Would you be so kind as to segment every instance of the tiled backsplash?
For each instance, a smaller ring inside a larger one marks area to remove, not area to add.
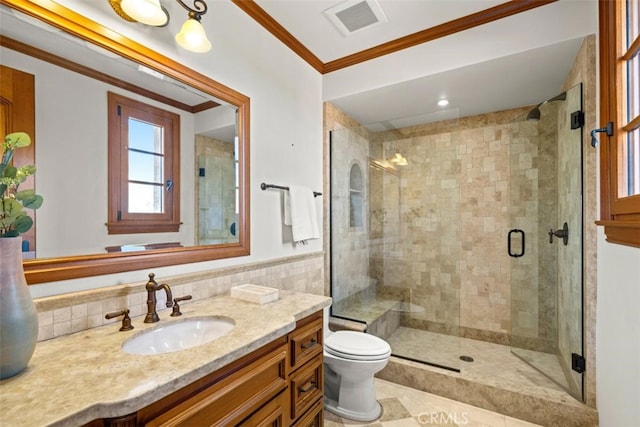
[[[169,284],[174,298],[186,295],[192,295],[194,299],[179,303],[185,305],[191,302],[227,293],[232,286],[248,283],[320,295],[324,295],[324,260],[322,252],[309,254],[196,273],[170,277],[155,277],[156,282]],[[109,320],[105,319],[105,314],[128,308],[132,319],[146,314],[146,291],[144,287],[147,281],[140,282],[48,297],[34,300],[39,318],[39,331],[38,342],[111,323],[121,322],[121,317]],[[157,291],[158,311],[161,317],[168,317],[170,310],[165,307],[166,297],[164,291]]]

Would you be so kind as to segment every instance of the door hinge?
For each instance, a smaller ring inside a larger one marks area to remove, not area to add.
[[[582,356],[575,353],[572,353],[572,370],[573,370],[581,374],[581,373],[585,372],[586,366],[585,358]]]
[[[569,127],[573,130],[574,129],[582,128],[584,126],[585,122],[585,118],[584,114],[585,113],[580,110],[571,113],[570,118],[571,118],[570,122],[571,126]]]
[[[121,114],[121,106],[119,105],[117,105],[117,115],[120,116],[121,116],[122,112]]]
[[[117,221],[121,221],[121,210],[118,210],[117,215]]]

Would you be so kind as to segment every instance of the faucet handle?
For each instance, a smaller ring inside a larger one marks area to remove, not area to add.
[[[170,316],[172,317],[176,317],[182,315],[178,302],[192,299],[192,295],[185,295],[187,296],[178,297],[174,298],[173,303],[173,308],[172,312]]]
[[[149,273],[148,276],[148,281],[146,284],[146,288],[148,289],[151,287],[157,287],[157,283],[154,278],[155,278],[155,274],[153,273]]]
[[[118,311],[105,314],[105,319],[111,319],[120,316],[124,316],[122,320],[122,325],[119,331],[126,331],[134,329],[131,323],[131,320],[129,316],[130,310],[125,308],[125,309]]]

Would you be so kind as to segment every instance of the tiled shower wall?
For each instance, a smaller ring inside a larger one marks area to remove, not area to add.
[[[512,226],[510,215],[510,121],[527,113],[524,108],[408,128],[376,134],[372,143],[381,145],[385,158],[389,158],[397,151],[408,159],[409,165],[398,168],[400,176],[400,223],[397,232],[402,237],[395,257],[386,257],[381,284],[410,288],[410,302],[426,309],[423,314],[414,314],[409,322],[432,330],[439,325],[459,325],[476,337],[504,342],[511,329],[511,272],[510,259],[506,254],[506,234]],[[517,165],[527,171],[526,175],[537,181],[537,154],[522,152],[518,157]],[[538,319],[538,306],[529,300],[519,312],[521,320],[536,330]],[[538,206],[528,197],[522,203],[522,210],[537,213]],[[536,128],[534,124],[524,124],[522,131],[534,135]],[[389,188],[370,190],[386,193]],[[527,277],[533,283],[535,278]]]
[[[339,301],[373,285],[368,274],[369,260],[368,227],[369,207],[369,196],[365,190],[362,194],[362,203],[351,207],[350,193],[351,187],[350,179],[352,168],[358,168],[361,174],[363,190],[369,188],[368,164],[369,154],[369,144],[363,132],[342,130],[333,133],[331,143],[333,148],[331,176],[332,188],[331,192],[332,204],[331,218],[332,226],[331,252],[334,259],[343,259],[349,262],[333,263],[331,273],[332,277],[334,301]],[[352,215],[359,215],[362,220],[360,225],[354,226],[351,221]]]
[[[512,268],[512,262],[506,253],[506,235],[516,221],[537,219],[539,214],[555,209],[555,185],[549,185],[555,154],[540,148],[553,145],[555,125],[547,131],[534,122],[522,121],[513,129],[511,123],[516,117],[525,118],[528,108],[507,111],[378,133],[365,133],[360,127],[334,132],[334,139],[341,144],[333,147],[332,164],[332,222],[341,226],[333,231],[332,249],[334,258],[349,261],[333,264],[335,301],[358,292],[371,284],[402,289],[406,300],[425,309],[404,319],[405,324],[422,328],[455,332],[451,327],[462,326],[467,336],[507,343],[512,324],[526,336],[538,336],[543,322],[544,331],[556,331],[549,325],[555,317],[555,300],[548,286],[556,274],[545,257],[537,263],[539,235],[537,220],[527,245],[530,255],[522,266]],[[348,198],[338,190],[347,187],[349,167],[355,162],[363,165],[367,155],[371,156],[369,170],[368,218],[365,234],[347,228]],[[511,272],[523,283],[515,297],[515,311],[511,306]],[[408,166],[395,166],[389,160],[398,152],[408,159]],[[537,285],[539,275],[549,278],[542,287]],[[510,184],[511,175],[515,170],[515,180]]]
[[[236,222],[235,175],[234,144],[228,143],[202,135],[195,135],[195,171],[197,172],[195,180],[195,189],[198,199],[198,203],[196,211],[196,223],[198,227],[196,244],[203,245],[225,243],[237,241],[238,238],[230,233],[231,224]]]

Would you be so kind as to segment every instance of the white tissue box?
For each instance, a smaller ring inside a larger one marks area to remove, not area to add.
[[[264,304],[275,301],[279,298],[279,289],[262,286],[250,284],[245,284],[243,285],[235,286],[231,288],[231,297],[249,302],[260,304]]]

